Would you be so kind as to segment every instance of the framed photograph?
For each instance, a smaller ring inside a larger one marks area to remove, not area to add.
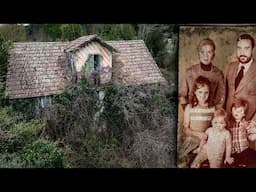
[[[178,146],[178,154],[177,167],[197,168],[202,167],[218,168],[229,167],[256,167],[255,142],[256,98],[256,62],[254,58],[256,31],[256,25],[232,25],[216,24],[214,25],[198,25],[180,26],[179,31],[179,53],[178,57],[179,75],[179,101],[178,132],[177,136]]]

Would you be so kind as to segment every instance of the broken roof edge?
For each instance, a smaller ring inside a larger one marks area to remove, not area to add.
[[[30,99],[43,97],[47,97],[57,95],[62,93],[63,92],[58,92],[56,93],[52,93],[44,95],[39,95],[29,96],[25,96],[24,98],[24,95],[14,96],[12,96],[7,93],[6,92],[5,99],[13,100],[18,99]]]

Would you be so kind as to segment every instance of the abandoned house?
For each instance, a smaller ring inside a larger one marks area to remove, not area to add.
[[[52,95],[59,94],[63,92],[67,86],[85,77],[91,84],[97,85],[109,83],[130,85],[139,84],[167,83],[146,46],[143,40],[104,41],[96,35],[87,35],[69,42],[24,42],[14,43],[13,47],[10,51],[10,56],[8,64],[8,68],[6,86],[6,95],[9,99],[32,98],[38,98],[39,104],[42,108],[48,104]]]

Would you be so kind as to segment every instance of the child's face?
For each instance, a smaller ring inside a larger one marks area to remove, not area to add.
[[[212,46],[210,45],[206,45],[202,46],[199,50],[199,58],[200,62],[206,65],[210,64],[212,62],[214,55],[214,50]]]
[[[205,104],[209,96],[209,87],[205,85],[199,88],[195,91],[196,99],[197,97],[198,103]]]
[[[224,117],[220,116],[216,117],[214,117],[212,121],[212,125],[214,129],[215,128],[219,130],[220,130],[220,131],[225,129],[227,125]]]
[[[232,107],[232,116],[233,116],[235,120],[241,120],[245,115],[245,111],[244,107],[240,106],[242,107]]]

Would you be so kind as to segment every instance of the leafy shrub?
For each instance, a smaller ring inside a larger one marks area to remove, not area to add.
[[[42,124],[37,120],[33,120],[29,122],[21,122],[14,125],[7,131],[0,131],[0,151],[3,152],[13,152],[17,151],[21,149],[25,146],[31,143],[36,140],[39,136],[43,129],[44,125]]]
[[[24,160],[23,160],[21,155],[17,153],[4,153],[0,155],[0,168],[25,168],[26,166]]]
[[[92,168],[103,168],[120,167],[119,163],[118,162],[118,154],[116,153],[118,148],[118,144],[117,140],[113,137],[111,137],[107,139],[103,139],[96,136],[87,136],[84,141],[82,145],[81,152],[81,156],[80,165],[81,167]]]
[[[176,104],[170,91],[168,86],[155,84],[150,85],[126,86],[109,85],[105,87],[90,88],[85,84],[81,83],[76,85],[63,94],[55,97],[55,103],[49,111],[48,127],[46,133],[52,135],[49,137],[55,140],[59,139],[72,147],[74,153],[71,153],[71,161],[73,161],[73,166],[78,167],[117,167],[121,166],[130,167],[170,167],[174,161],[174,149],[170,145],[172,140],[175,144],[174,134],[175,136],[175,122],[173,122],[176,111]],[[103,100],[104,105],[104,110],[99,114],[99,97],[98,92],[104,90],[105,96]],[[104,127],[103,132],[91,132],[91,130]],[[139,138],[143,137],[145,133],[145,145]],[[153,152],[147,156],[147,151]],[[149,160],[147,157],[152,157],[152,161]],[[149,161],[144,162],[143,159]],[[162,132],[158,133],[159,129]],[[161,155],[162,159],[158,158]],[[154,150],[151,150],[153,146]]]
[[[174,134],[172,132],[172,127],[174,127],[174,121],[170,121],[168,118],[164,118],[161,122],[160,128],[156,130],[152,130],[146,129],[142,131],[135,133],[134,137],[134,141],[130,147],[129,152],[128,159],[131,165],[130,166],[139,168],[143,167],[144,168],[162,168],[175,167],[176,146],[176,142]]]
[[[33,142],[33,143],[28,146],[24,148],[23,152],[24,154],[24,158],[26,162],[26,166],[28,167],[43,168],[62,168],[64,165],[64,154],[65,156],[64,150],[60,149],[56,144],[46,140],[40,139]]]
[[[54,104],[47,109],[46,113],[49,118],[47,120],[47,131],[46,131],[50,138],[55,139],[65,139],[66,143],[72,142],[74,143],[82,141],[86,134],[92,131],[95,125],[94,118],[97,111],[98,91],[96,88],[88,88],[86,84],[80,83],[81,84],[75,85],[65,92],[64,93],[54,97]]]
[[[132,86],[120,87],[106,91],[106,107],[104,113],[106,119],[108,124],[107,127],[114,131],[117,137],[121,136],[125,138],[127,134],[129,135],[133,132],[146,129],[155,129],[159,128],[159,124],[158,121],[165,117],[171,118],[175,109],[175,105],[171,105],[171,100],[166,95],[167,89],[162,85],[145,85],[141,86]]]
[[[29,120],[34,119],[39,117],[39,109],[38,98],[27,98],[25,99],[17,99],[11,100],[9,101],[9,105],[13,108],[13,112],[14,111],[20,115],[25,120]]]
[[[4,131],[5,130],[9,130],[10,128],[11,127],[21,119],[21,117],[14,113],[11,107],[5,107],[0,110],[0,130]]]
[[[4,106],[6,105],[5,90],[6,81],[7,71],[7,66],[9,55],[9,50],[12,45],[13,44],[9,41],[4,39],[4,38],[1,33],[0,36],[0,107]]]

